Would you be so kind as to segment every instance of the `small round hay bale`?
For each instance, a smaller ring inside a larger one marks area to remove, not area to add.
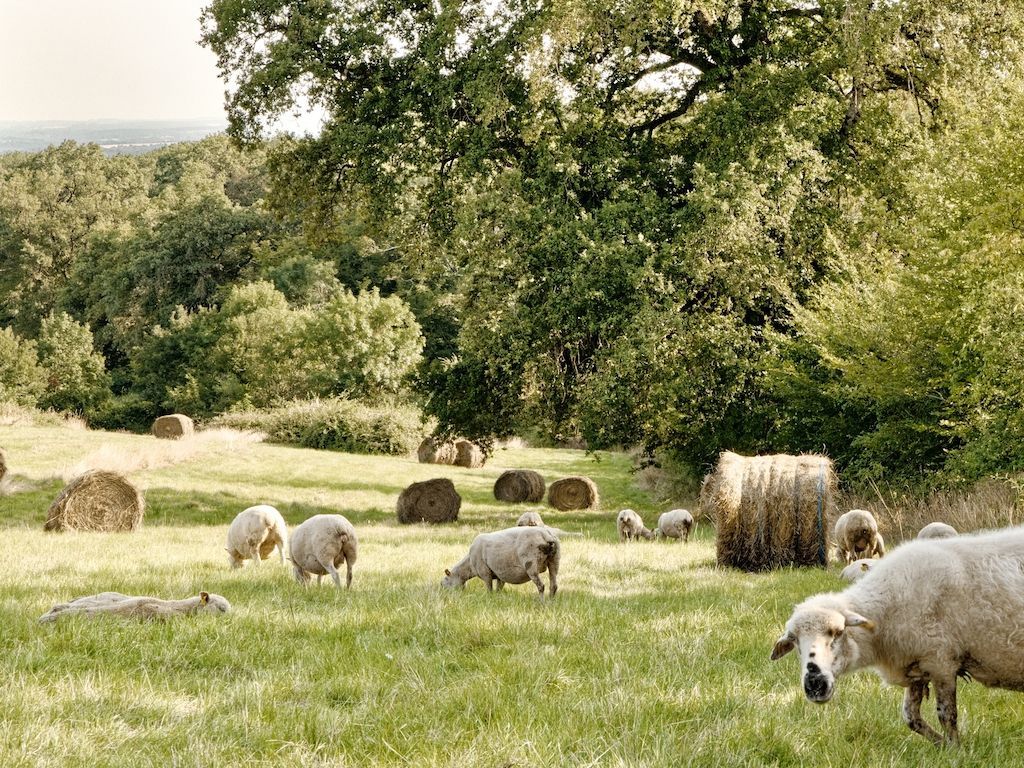
[[[119,473],[103,470],[91,470],[75,479],[64,488],[49,508],[44,529],[62,531],[66,530],[111,532],[120,531],[133,531],[140,526],[145,510],[145,501],[138,489]]]
[[[562,511],[595,508],[599,503],[599,496],[596,484],[590,479],[584,476],[574,476],[561,479],[552,483],[548,490],[548,498],[550,505]]]
[[[457,466],[468,468],[479,468],[483,466],[485,462],[485,457],[481,448],[473,442],[463,439],[455,442],[456,457],[453,463]]]
[[[8,467],[7,458],[6,453],[3,448],[0,448],[0,480],[2,480],[7,473]]]
[[[432,437],[427,437],[421,443],[417,451],[417,455],[419,463],[425,463],[449,465],[453,465],[456,458],[456,450],[455,443],[451,441],[445,441]]]
[[[397,512],[398,522],[404,524],[426,522],[434,524],[457,521],[462,499],[456,491],[453,482],[445,477],[410,484],[400,495],[397,504]]]
[[[535,503],[542,501],[545,493],[546,487],[544,479],[538,472],[531,470],[514,469],[503,472],[495,482],[493,492],[496,499],[502,501],[516,503],[522,502]]]
[[[194,432],[194,421],[189,417],[182,414],[171,414],[158,417],[153,423],[152,428],[152,434],[158,438],[165,439],[178,439],[184,436],[192,435]]]
[[[831,527],[825,522],[835,517],[836,478],[831,460],[824,456],[809,454],[795,456],[783,454],[747,457],[726,451],[721,454],[716,468],[703,482],[699,502],[701,513],[709,517],[716,526],[717,563],[747,571],[764,571],[789,565],[826,567],[828,563]]]

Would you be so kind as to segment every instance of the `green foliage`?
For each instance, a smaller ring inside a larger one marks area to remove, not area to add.
[[[88,328],[82,325],[65,313],[50,315],[42,321],[37,347],[40,364],[45,373],[47,383],[46,390],[38,402],[41,407],[81,413],[96,406],[110,396],[109,377],[106,372],[103,357],[94,350],[92,334]]]
[[[129,392],[106,399],[87,411],[85,415],[90,427],[94,429],[116,430],[123,429],[138,433],[148,433],[155,418],[166,412],[136,392]]]
[[[297,401],[273,409],[227,412],[213,419],[211,425],[265,432],[271,441],[311,448],[360,453],[395,455],[410,455],[430,431],[417,407],[395,400],[367,402],[342,398],[330,398],[325,400]]]
[[[20,338],[11,328],[0,328],[0,402],[11,403],[24,406],[34,406],[46,388],[45,370],[38,365],[36,346],[33,341]]]

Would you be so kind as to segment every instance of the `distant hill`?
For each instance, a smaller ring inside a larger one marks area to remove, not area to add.
[[[141,120],[133,121],[111,120],[69,121],[0,121],[0,154],[18,151],[34,152],[67,140],[73,140],[79,143],[97,143],[107,155],[128,154],[141,154],[166,145],[186,141],[195,141],[226,130],[226,120],[205,120]]]

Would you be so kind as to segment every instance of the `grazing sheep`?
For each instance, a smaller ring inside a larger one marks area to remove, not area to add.
[[[960,535],[956,529],[950,525],[942,522],[932,522],[922,528],[917,535],[917,539],[925,539],[946,538]]]
[[[475,577],[480,578],[491,592],[495,580],[500,591],[506,583],[519,584],[532,580],[543,600],[545,588],[539,576],[547,569],[550,585],[550,596],[554,596],[557,591],[557,576],[560,554],[560,545],[557,535],[545,526],[518,526],[494,532],[477,535],[472,543],[468,554],[450,569],[445,569],[445,576],[441,583],[445,587],[463,587],[467,581]]]
[[[693,515],[686,509],[675,509],[664,513],[659,518],[656,532],[664,537],[679,539],[686,543],[694,523]]]
[[[64,616],[75,614],[91,617],[106,615],[111,615],[128,618],[151,619],[165,619],[177,616],[201,613],[228,613],[231,608],[230,603],[222,596],[203,591],[196,596],[180,600],[168,600],[147,596],[130,596],[115,592],[107,592],[79,598],[68,603],[62,603],[54,606],[50,611],[39,618],[40,623],[53,622]]]
[[[654,533],[645,527],[641,518],[638,513],[631,509],[623,509],[618,513],[617,520],[617,530],[621,541],[633,540],[642,537],[646,539],[654,539]]]
[[[886,682],[906,687],[902,717],[912,730],[939,744],[944,738],[922,719],[920,707],[933,684],[937,711],[946,743],[958,743],[956,694],[957,676],[975,680],[987,686],[1024,691],[1024,630],[1020,621],[1024,613],[1024,526],[982,534],[906,542],[877,563],[864,577],[841,592],[816,595],[797,605],[770,657],[775,660],[798,647],[803,690],[810,701],[825,702],[832,697],[838,676],[872,666]]]
[[[862,558],[855,561],[844,567],[839,576],[849,582],[855,582],[871,570],[878,561],[875,559]]]
[[[347,564],[346,589],[351,587],[353,566],[357,556],[357,537],[353,526],[344,516],[336,514],[320,514],[307,519],[296,528],[291,536],[290,553],[296,580],[304,586],[308,584],[311,575],[316,575],[318,586],[324,575],[330,574],[336,586],[340,587],[340,577],[336,569],[343,561]]]
[[[878,530],[877,524],[872,514],[868,510],[853,509],[841,515],[836,522],[834,531],[838,554],[848,564],[858,559],[865,558],[880,557],[885,554],[884,541]]]
[[[545,525],[539,513],[535,511],[529,511],[523,513],[517,520],[516,526],[543,526]]]
[[[245,560],[251,558],[257,566],[262,560],[267,559],[276,546],[283,565],[287,543],[287,526],[280,512],[271,505],[257,505],[248,508],[238,514],[230,525],[227,538],[227,550],[231,567],[240,568]]]

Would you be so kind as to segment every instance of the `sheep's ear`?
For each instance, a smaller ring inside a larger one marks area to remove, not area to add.
[[[445,576],[451,576],[451,573],[450,569],[445,569]]]
[[[200,594],[200,603],[205,606],[209,600],[209,593],[202,591]]]
[[[795,648],[796,639],[791,633],[786,632],[779,638],[774,647],[771,654],[770,659],[774,661],[784,656]]]
[[[845,614],[845,625],[847,628],[852,627],[861,627],[869,631],[874,631],[876,625],[874,622],[858,614],[850,612]]]
[[[866,572],[870,569],[870,565],[867,563],[862,563],[860,567],[860,568],[862,572]]]

